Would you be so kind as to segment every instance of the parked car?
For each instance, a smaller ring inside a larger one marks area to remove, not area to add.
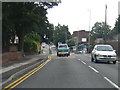
[[[57,52],[57,56],[69,56],[70,54],[70,50],[67,44],[58,44]]]
[[[117,56],[115,52],[115,49],[114,51],[111,45],[106,45],[102,44],[104,45],[100,44],[99,45],[95,45],[93,51],[92,49],[91,58],[92,63],[94,60],[95,62],[102,61],[113,62],[115,65],[117,57]]]

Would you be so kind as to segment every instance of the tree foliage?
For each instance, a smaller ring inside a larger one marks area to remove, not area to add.
[[[77,40],[72,39],[68,39],[70,40],[67,40],[67,43],[69,47],[75,46],[77,42]]]
[[[43,39],[43,43],[44,42],[48,43],[53,42],[53,38],[54,26],[53,24],[49,24],[49,28],[48,26],[45,32],[47,33],[43,34],[44,35]]]
[[[115,23],[115,24],[114,28],[109,32],[109,36],[110,40],[114,38],[113,37],[119,34],[120,34],[120,14]]]
[[[36,32],[32,31],[32,32],[27,34],[26,36],[25,34],[24,45],[24,52],[40,52],[40,45],[41,39],[40,35]]]
[[[116,33],[120,33],[120,14],[118,18],[116,21],[114,29]]]
[[[24,52],[38,52],[36,53],[40,52],[40,43],[33,40],[28,40],[24,41]]]
[[[48,2],[36,2],[38,3],[30,2],[3,2],[2,7],[2,12],[3,16],[2,19],[3,25],[2,23],[3,34],[2,38],[3,43],[2,43],[4,47],[5,47],[9,46],[10,42],[11,41],[9,40],[14,41],[15,35],[17,35],[19,39],[19,50],[22,51],[23,51],[23,46],[24,36],[29,33],[33,31],[35,31],[39,33],[42,38],[49,32],[49,27],[48,29],[49,25],[50,27],[49,22],[46,16],[47,12],[48,7],[49,8],[52,8],[53,6],[58,5],[58,3],[52,2],[46,3]]]
[[[24,41],[28,41],[31,40],[35,41],[39,43],[41,42],[41,38],[39,34],[36,32],[32,31],[32,32],[27,34],[26,36],[25,34],[25,38]]]
[[[107,40],[109,37],[108,36],[111,30],[110,28],[112,28],[108,25],[104,25],[106,24],[103,22],[96,22],[92,28],[91,33],[91,40],[93,41],[97,38],[104,38],[102,39]]]
[[[68,26],[63,25],[63,26],[59,24],[57,25],[59,26],[55,26],[55,29],[53,35],[53,40],[56,46],[58,42],[62,42],[65,43],[66,41],[67,40],[71,38],[72,38],[71,34],[70,34]]]

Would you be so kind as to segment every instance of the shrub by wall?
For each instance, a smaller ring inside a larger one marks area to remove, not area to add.
[[[26,40],[24,43],[24,52],[40,52],[40,44],[37,42],[33,40]]]

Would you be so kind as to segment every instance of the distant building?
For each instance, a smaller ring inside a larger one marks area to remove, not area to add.
[[[104,39],[103,41],[103,38],[96,38],[96,43],[103,43]]]
[[[78,41],[78,43],[86,43],[87,44],[89,40],[89,31],[81,30],[79,31],[74,31],[72,35],[72,37]]]

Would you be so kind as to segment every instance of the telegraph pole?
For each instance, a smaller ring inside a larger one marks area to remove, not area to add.
[[[107,3],[105,6],[105,31],[104,38],[104,42],[106,42],[106,37],[107,25]]]

